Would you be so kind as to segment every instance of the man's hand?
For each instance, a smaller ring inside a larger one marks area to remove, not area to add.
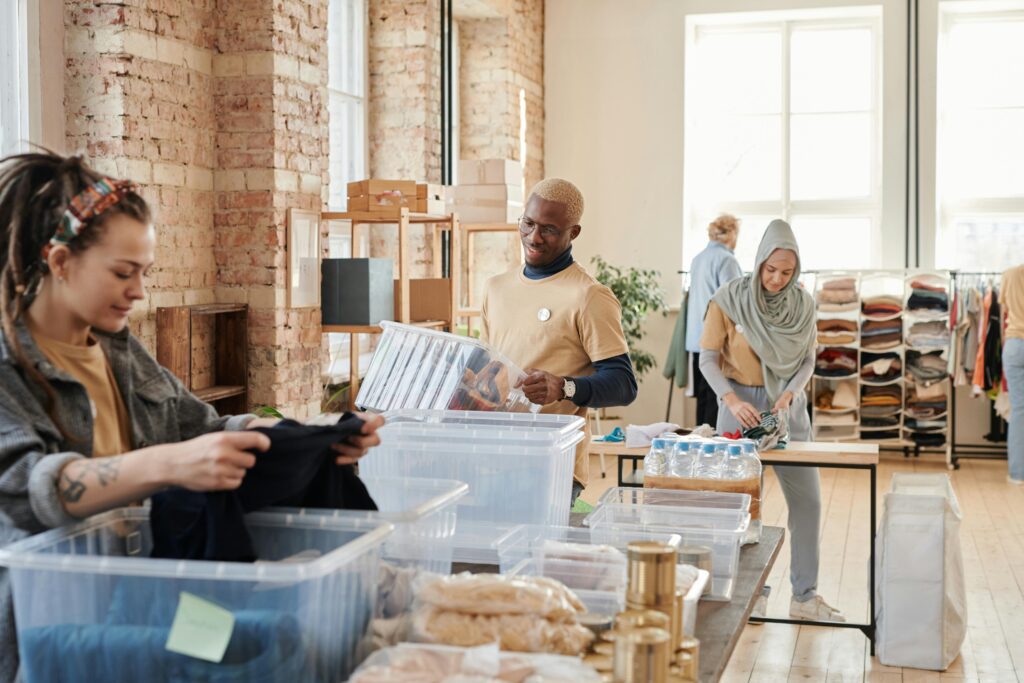
[[[552,374],[542,370],[534,369],[526,369],[527,376],[516,384],[516,388],[522,388],[528,400],[537,405],[547,405],[564,399],[564,378]]]

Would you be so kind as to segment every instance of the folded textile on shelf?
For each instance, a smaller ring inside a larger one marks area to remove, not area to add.
[[[945,379],[948,375],[948,364],[943,351],[933,351],[924,353],[910,349],[907,353],[907,371],[913,377],[915,381],[924,384],[930,384]]]
[[[819,345],[832,346],[852,344],[856,342],[858,338],[856,333],[852,332],[819,332],[817,339]]]
[[[860,308],[859,301],[855,299],[848,302],[842,303],[837,303],[819,302],[817,307],[819,312],[831,313],[848,312],[855,311]]]
[[[923,419],[908,417],[904,422],[904,426],[908,429],[921,432],[934,431],[940,431],[946,429],[947,423],[946,418],[936,419]]]
[[[867,320],[862,323],[861,330],[862,347],[880,349],[899,345],[902,341],[902,321],[898,318],[884,321],[876,320]]]
[[[827,388],[823,388],[815,398],[815,406],[821,410],[847,410],[855,408],[859,405],[856,394],[856,383],[852,381],[837,382],[834,389]]]
[[[891,381],[899,377],[902,372],[902,361],[897,353],[870,353],[864,352],[861,361],[861,378],[869,382],[882,382]]]
[[[897,427],[900,423],[900,419],[898,414],[880,417],[863,417],[861,421],[861,426],[866,428],[883,427]]]
[[[950,340],[950,333],[946,321],[929,321],[927,322],[918,322],[911,325],[907,335],[907,343],[912,346],[923,347],[948,347]]]
[[[816,322],[818,331],[825,332],[831,332],[848,331],[852,332],[857,330],[857,322],[853,320],[837,319],[820,319]]]
[[[870,441],[889,440],[900,439],[900,433],[899,429],[892,429],[890,430],[877,430],[861,431],[861,439]]]
[[[901,410],[900,406],[898,403],[894,405],[865,405],[861,407],[861,413],[862,417],[885,417],[899,414]]]
[[[878,318],[896,315],[902,312],[903,308],[901,299],[897,297],[888,295],[882,295],[863,299],[861,306],[862,313],[867,316]]]
[[[828,281],[823,284],[821,289],[817,292],[817,300],[819,304],[846,304],[855,303],[858,299],[858,295],[856,289],[856,284],[854,278],[847,277]]]
[[[862,386],[861,406],[900,406],[902,399],[902,387],[898,385],[884,385],[882,386]]]
[[[945,294],[946,290],[945,286],[937,284],[931,284],[922,279],[913,279],[910,286],[914,290],[919,290],[923,292],[928,292]]]
[[[854,424],[857,418],[855,411],[844,413],[833,413],[819,412],[815,417],[815,424],[818,426],[842,426]]]
[[[857,353],[854,349],[832,348],[825,348],[818,353],[816,360],[815,372],[820,376],[833,377],[845,377],[856,373],[857,365]]]
[[[920,280],[916,280],[911,283],[912,292],[907,303],[907,308],[912,311],[923,310],[943,312],[948,310],[949,298],[945,287],[929,284]]]

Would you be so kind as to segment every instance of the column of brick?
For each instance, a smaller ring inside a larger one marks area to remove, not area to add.
[[[65,4],[65,48],[67,68],[65,82],[67,150],[85,155],[101,172],[138,181],[154,210],[157,233],[157,263],[148,282],[149,294],[130,319],[133,330],[151,350],[155,348],[155,307],[213,301],[216,270],[212,251],[213,241],[212,205],[214,120],[211,101],[214,0],[110,2],[67,0]]]
[[[246,301],[250,306],[250,400],[253,405],[270,405],[302,419],[320,411],[321,375],[327,354],[320,330],[320,312],[318,308],[287,309],[286,221],[289,207],[319,211],[323,208],[327,175],[327,114],[325,98],[327,71],[327,0],[266,2],[250,0],[220,0],[224,7],[218,31],[219,52],[214,63],[217,130],[216,212],[217,298],[222,301]]]

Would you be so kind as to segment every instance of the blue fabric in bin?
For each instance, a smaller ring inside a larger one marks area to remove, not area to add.
[[[301,683],[314,680],[306,662],[299,624],[293,616],[279,611],[240,611],[234,613],[235,625],[223,662],[213,663],[167,651],[165,647],[169,632],[169,627],[100,624],[88,625],[63,624],[26,629],[20,633],[23,676],[29,681],[102,681],[106,683],[186,683],[274,683],[278,682]]]

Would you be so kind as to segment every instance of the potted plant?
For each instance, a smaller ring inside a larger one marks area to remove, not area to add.
[[[622,311],[622,326],[629,349],[629,354],[638,380],[649,370],[656,366],[655,357],[650,353],[640,349],[639,344],[644,336],[643,323],[649,313],[659,312],[664,316],[667,309],[663,294],[657,282],[659,271],[631,268],[623,269],[608,263],[600,256],[596,256],[591,260],[595,267],[595,278],[602,284],[609,287],[620,303]]]

